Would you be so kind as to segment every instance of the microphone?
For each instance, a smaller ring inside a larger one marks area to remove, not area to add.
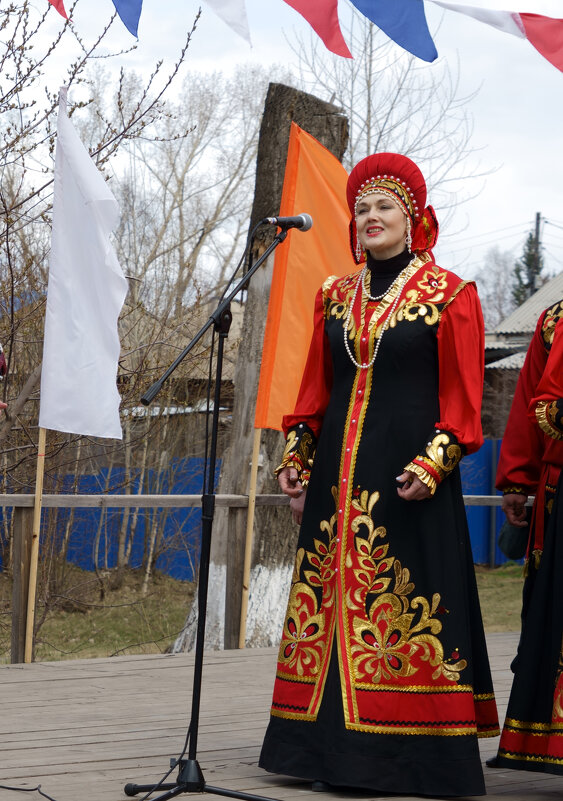
[[[304,213],[296,216],[288,217],[268,217],[263,221],[270,224],[279,226],[283,231],[291,228],[296,228],[302,231],[307,231],[313,226],[313,218],[308,214]]]

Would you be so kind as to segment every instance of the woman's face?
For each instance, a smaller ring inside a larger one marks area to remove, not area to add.
[[[407,224],[405,215],[395,202],[383,194],[374,193],[367,195],[361,199],[356,208],[356,224],[359,241],[364,249],[370,252],[374,259],[387,259],[404,252],[406,240]]]

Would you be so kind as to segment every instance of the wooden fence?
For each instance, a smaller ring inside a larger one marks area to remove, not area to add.
[[[34,495],[0,495],[0,507],[14,509],[12,622],[11,633],[11,663],[19,663],[24,661],[31,547],[33,534]],[[42,498],[42,508],[163,508],[200,507],[202,495],[92,495],[44,494]],[[239,597],[229,597],[229,607],[236,610],[242,608],[243,576],[232,576],[232,570],[241,568],[242,560],[237,560],[238,568],[227,565],[227,584],[232,588],[240,588]],[[249,497],[240,495],[215,495],[216,507],[228,507],[230,512],[249,506]],[[464,500],[465,506],[489,506],[494,515],[494,507],[499,506],[503,499],[499,496],[487,496],[465,495]],[[256,506],[288,505],[290,499],[280,494],[257,495],[255,501]],[[492,567],[494,565],[494,535],[490,550]],[[234,642],[239,641],[235,633]]]

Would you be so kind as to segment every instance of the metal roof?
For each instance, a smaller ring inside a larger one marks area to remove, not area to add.
[[[498,334],[533,333],[540,315],[544,310],[563,298],[563,271],[546,283],[496,327],[491,332]]]
[[[494,362],[488,364],[484,367],[487,370],[492,368],[505,370],[514,369],[520,370],[523,366],[526,355],[526,351],[522,351],[517,353],[512,354]]]

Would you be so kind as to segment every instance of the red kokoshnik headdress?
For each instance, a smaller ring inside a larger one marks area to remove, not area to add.
[[[436,243],[438,236],[438,222],[432,205],[426,206],[427,191],[424,177],[415,163],[406,156],[392,153],[379,153],[364,158],[354,167],[349,176],[346,190],[348,206],[352,215],[350,223],[350,245],[355,262],[359,264],[366,258],[360,258],[356,251],[357,234],[355,216],[356,206],[362,197],[369,194],[380,193],[388,195],[401,207],[410,225],[412,243],[410,248],[412,252],[419,253],[430,250]]]

